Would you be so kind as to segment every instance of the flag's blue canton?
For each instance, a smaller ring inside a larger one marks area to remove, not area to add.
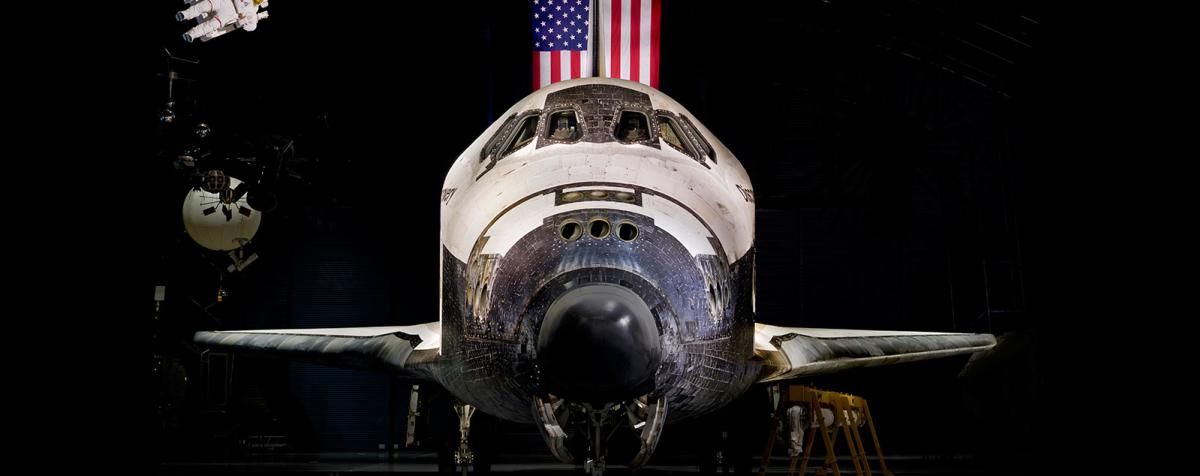
[[[531,13],[533,46],[535,51],[588,51],[589,19],[589,0],[532,0],[532,9]]]

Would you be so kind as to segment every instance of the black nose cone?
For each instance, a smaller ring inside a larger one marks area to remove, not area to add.
[[[538,359],[544,384],[549,392],[571,400],[604,403],[620,401],[644,395],[653,388],[653,377],[660,360],[659,336],[651,311],[642,299],[624,287],[608,284],[589,284],[566,292],[552,303],[540,328],[537,345]]]

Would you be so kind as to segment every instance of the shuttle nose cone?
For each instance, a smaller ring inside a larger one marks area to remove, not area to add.
[[[538,334],[537,353],[543,382],[549,392],[571,400],[601,403],[611,403],[644,395],[653,388],[653,377],[660,360],[660,349],[658,333],[651,311],[641,298],[626,288],[610,284],[589,284],[568,291],[554,301],[548,309]]]

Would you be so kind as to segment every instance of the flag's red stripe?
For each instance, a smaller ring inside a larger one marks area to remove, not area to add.
[[[580,78],[581,76],[581,51],[571,51],[570,57],[571,65],[571,79]]]
[[[630,17],[631,17],[630,28],[630,75],[629,79],[633,81],[640,81],[640,55],[641,57],[640,39],[641,0],[631,0]]]
[[[557,51],[552,51],[549,56],[551,60],[550,65],[550,83],[552,84],[561,80],[561,54]]]
[[[535,50],[533,53],[532,63],[533,67],[532,80],[533,86],[533,90],[539,89],[541,84],[540,71],[540,52]]]
[[[612,0],[612,8],[610,25],[611,39],[611,61],[609,67],[609,77],[620,78],[621,52],[621,6],[622,0]]]
[[[661,0],[648,0],[652,2],[651,7],[651,21],[650,30],[651,34],[650,49],[650,86],[658,89],[659,67],[660,22],[661,18]]]

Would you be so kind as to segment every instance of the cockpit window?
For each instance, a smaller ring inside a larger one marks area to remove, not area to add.
[[[502,155],[507,155],[521,148],[530,142],[535,138],[539,117],[536,115],[532,115],[524,119],[511,142]]]
[[[616,138],[621,141],[626,142],[637,142],[644,141],[650,138],[648,122],[646,116],[640,112],[630,111],[622,111],[619,117],[616,133]]]
[[[484,146],[480,152],[480,160],[485,161],[497,154],[504,144],[506,138],[511,134],[513,123],[517,116],[515,113],[509,117],[493,136]]]
[[[700,153],[704,159],[712,160],[715,164],[716,160],[716,157],[712,147],[704,138],[700,132],[686,116],[681,115],[679,116],[691,132],[693,136]]]
[[[692,147],[686,142],[684,134],[677,123],[669,116],[659,115],[658,121],[660,132],[660,137],[671,146],[688,156],[696,159],[696,155]]]
[[[553,112],[550,116],[547,129],[547,138],[555,140],[566,141],[574,141],[579,139],[581,135],[575,111],[573,110]]]

